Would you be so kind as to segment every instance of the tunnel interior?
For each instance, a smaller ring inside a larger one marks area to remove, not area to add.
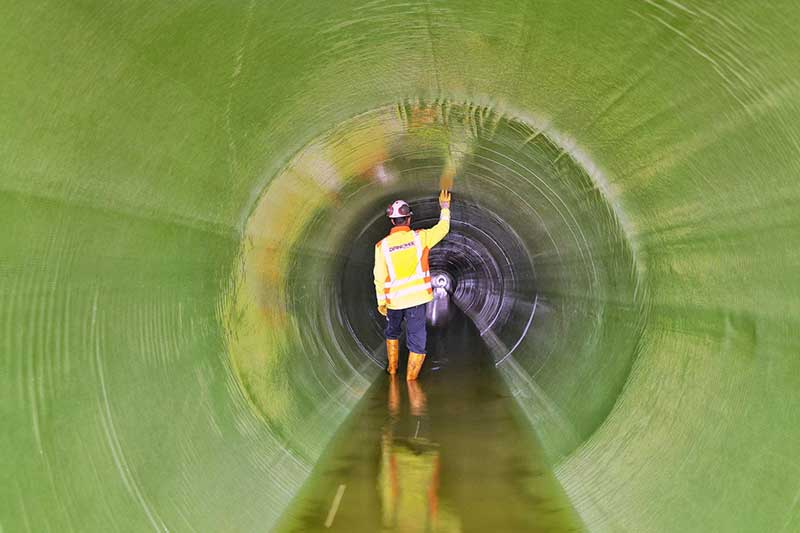
[[[658,0],[544,1],[309,2],[153,0],[116,5],[48,0],[5,5],[0,24],[3,89],[0,99],[0,420],[0,531],[250,531],[276,528],[339,433],[353,426],[373,390],[392,396],[382,368],[382,338],[370,273],[374,243],[386,233],[385,206],[398,197],[413,204],[416,228],[435,222],[439,187],[453,188],[453,230],[430,257],[453,309],[431,317],[436,349],[486,347],[489,364],[465,357],[493,380],[488,389],[509,394],[584,529],[591,531],[797,531],[800,527],[797,443],[800,439],[798,232],[800,107],[800,11],[795,4]],[[443,413],[447,380],[431,368],[421,378],[433,419]]]
[[[382,320],[377,312],[372,274],[376,243],[389,231],[384,208],[396,198],[406,198],[414,211],[412,228],[431,227],[439,217],[436,193],[444,174],[456,171],[451,232],[430,254],[431,269],[453,281],[449,300],[474,322],[508,380],[527,375],[537,375],[535,391],[515,381],[516,396],[524,404],[554,460],[569,454],[607,416],[631,369],[646,317],[645,290],[620,222],[587,171],[542,133],[522,121],[471,105],[446,102],[420,102],[382,108],[356,117],[303,147],[265,192],[248,221],[246,247],[240,258],[243,275],[231,315],[250,318],[231,322],[231,356],[257,411],[271,418],[277,389],[270,385],[256,385],[267,373],[264,368],[274,364],[275,301],[268,297],[275,293],[286,305],[284,320],[292,320],[309,353],[327,350],[333,364],[343,364],[370,378],[386,364]],[[321,185],[327,189],[307,215],[291,209],[281,214],[274,203],[286,201],[287,191],[307,191],[310,184],[320,188],[320,168],[328,167],[334,178]],[[305,373],[289,371],[289,379],[305,379]],[[274,286],[273,279],[286,280],[285,285]],[[286,365],[294,365],[296,357],[289,356]],[[257,332],[249,341],[243,332]],[[285,260],[274,252],[283,249]]]
[[[521,321],[524,328],[531,321],[523,315],[531,316],[536,294],[532,265],[523,245],[496,214],[465,199],[459,199],[458,205],[452,208],[453,216],[449,233],[446,239],[430,251],[429,261],[434,288],[443,289],[437,292],[437,302],[446,302],[430,306],[428,320],[433,325],[444,325],[448,320],[448,311],[443,307],[456,306],[486,330],[499,331],[514,328],[514,321]],[[385,319],[372,312],[369,317],[374,320],[365,320],[365,311],[376,307],[373,285],[362,281],[371,279],[374,257],[374,245],[386,234],[389,227],[385,219],[381,217],[372,221],[371,226],[363,229],[352,243],[338,281],[338,297],[348,327],[365,346],[369,346],[368,354],[379,352],[384,340],[383,331]],[[439,209],[436,198],[411,200],[413,215],[412,230],[431,228],[439,219]],[[525,336],[518,323],[516,333],[506,332],[506,336],[516,335],[518,340]],[[382,352],[378,362],[383,365]]]

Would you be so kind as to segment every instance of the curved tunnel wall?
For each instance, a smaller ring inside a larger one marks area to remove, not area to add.
[[[414,227],[430,227],[439,216],[435,197],[441,174],[458,165],[459,204],[453,207],[451,234],[429,254],[432,268],[442,268],[454,282],[453,302],[477,323],[500,368],[514,381],[515,393],[533,419],[542,439],[555,460],[567,455],[600,424],[616,400],[635,357],[646,308],[637,272],[619,223],[586,172],[542,133],[529,125],[482,108],[448,102],[414,103],[374,110],[345,123],[303,148],[269,185],[244,230],[243,277],[236,282],[229,324],[229,351],[248,394],[270,428],[288,427],[286,408],[302,418],[309,416],[311,405],[303,406],[303,396],[328,391],[332,398],[343,381],[351,391],[348,371],[359,376],[382,365],[385,355],[371,278],[376,243],[389,229],[382,212],[394,197],[408,197],[415,214]],[[318,369],[323,361],[332,366],[330,385]],[[307,198],[293,202],[297,193]]]
[[[513,217],[521,209],[499,209],[512,196],[484,194],[492,176],[510,175],[477,163],[496,137],[478,130],[485,142],[463,146],[465,135],[424,137],[417,149],[452,147],[457,171],[454,193],[507,219],[531,255],[541,307],[523,344],[500,367],[538,430],[563,485],[590,530],[684,531],[697,529],[791,531],[798,528],[798,340],[798,162],[800,11],[788,2],[766,8],[749,2],[655,2],[517,2],[306,3],[280,7],[270,3],[143,2],[124,6],[53,2],[8,6],[2,20],[4,87],[0,103],[3,253],[0,275],[4,478],[0,484],[0,522],[4,529],[59,530],[253,530],[273,523],[302,482],[327,441],[379,370],[368,358],[370,334],[351,336],[334,302],[345,258],[332,249],[365,213],[396,193],[426,188],[431,196],[446,157],[383,187],[363,180],[393,149],[386,139],[408,137],[403,117],[363,128],[357,144],[303,160],[318,139],[358,136],[345,128],[363,114],[393,106],[421,109],[451,103],[480,111],[467,125],[495,115],[526,126],[541,155],[554,146],[549,169],[570,161],[585,173],[545,180],[572,209],[574,226],[589,235],[581,248],[556,210],[548,219],[542,193],[531,190],[517,200],[560,227],[551,244],[572,253],[556,257]],[[517,162],[525,150],[497,150],[491,166]],[[344,223],[331,223],[337,202],[354,210]],[[581,285],[588,264],[601,271]]]

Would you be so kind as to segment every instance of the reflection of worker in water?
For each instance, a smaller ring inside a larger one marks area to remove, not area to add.
[[[378,482],[384,528],[399,531],[457,532],[462,530],[459,519],[446,502],[439,501],[441,454],[440,446],[419,432],[419,423],[413,436],[398,436],[397,420],[400,414],[402,393],[397,376],[391,376],[388,402],[393,421],[384,428],[381,439],[381,458]],[[424,417],[426,410],[426,396],[419,381],[407,381],[407,389],[410,414],[415,417]]]
[[[405,201],[397,200],[388,207],[387,214],[394,226],[388,236],[376,244],[375,253],[374,279],[379,312],[388,317],[385,332],[387,341],[388,373],[395,374],[397,369],[400,333],[402,322],[406,320],[406,333],[409,358],[406,378],[411,381],[417,378],[426,355],[426,304],[433,300],[428,258],[429,250],[444,238],[449,231],[450,219],[450,193],[444,189],[439,196],[441,210],[439,222],[430,229],[412,231],[410,227],[412,211]]]

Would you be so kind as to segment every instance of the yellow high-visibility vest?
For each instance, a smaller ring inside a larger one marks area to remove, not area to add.
[[[378,306],[386,305],[390,309],[405,309],[428,302],[433,299],[428,259],[429,250],[444,238],[449,231],[450,221],[450,209],[442,209],[439,222],[430,229],[413,231],[407,226],[398,226],[393,228],[388,236],[377,243],[375,249],[374,281]]]

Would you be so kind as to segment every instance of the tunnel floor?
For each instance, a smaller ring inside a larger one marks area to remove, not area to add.
[[[578,518],[544,460],[540,447],[494,366],[494,362],[473,323],[461,314],[441,328],[429,328],[428,356],[418,382],[406,383],[403,353],[397,377],[380,376],[333,439],[309,479],[279,522],[278,531],[372,531],[385,530],[410,531],[542,531],[555,532],[583,530]]]

